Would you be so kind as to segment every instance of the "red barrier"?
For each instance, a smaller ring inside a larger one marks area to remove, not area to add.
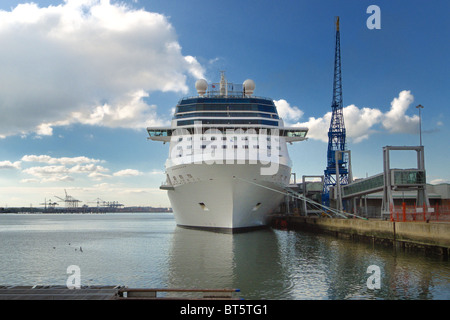
[[[413,206],[408,206],[403,202],[402,205],[391,205],[391,221],[400,221],[404,222],[413,221],[450,221],[450,206],[446,205],[437,205],[427,207],[426,205],[420,206],[419,207]]]

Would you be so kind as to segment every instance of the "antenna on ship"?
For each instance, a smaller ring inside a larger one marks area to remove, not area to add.
[[[227,87],[227,82],[225,76],[225,71],[219,71],[221,72],[220,89],[220,95],[223,96],[228,96]]]

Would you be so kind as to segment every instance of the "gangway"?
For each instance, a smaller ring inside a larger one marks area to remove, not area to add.
[[[426,190],[426,175],[424,161],[424,146],[385,146],[383,149],[384,169],[382,173],[363,179],[358,180],[346,185],[341,186],[341,191],[342,199],[349,199],[377,192],[383,192],[382,215],[390,215],[393,204],[393,191],[417,191],[416,205],[420,207],[424,206],[429,207],[429,202]],[[390,168],[390,151],[417,151],[417,167],[408,169]]]
[[[356,196],[360,196],[372,193],[383,191],[384,185],[384,172],[364,179],[357,180],[354,182],[347,185],[342,186],[342,198],[345,199],[352,198]]]
[[[377,192],[383,191],[385,187],[384,183],[385,179],[385,173],[382,173],[363,179],[358,180],[348,185],[342,186],[342,197],[345,199]],[[408,191],[412,188],[416,188],[423,185],[425,182],[425,170],[409,169],[390,169],[390,178],[391,186],[395,187],[395,190],[406,189],[402,191]]]
[[[316,200],[316,202],[322,202],[321,199],[324,186],[324,175],[302,175],[302,194],[307,198],[312,200]],[[323,209],[319,207],[313,205],[303,200],[303,211],[304,215],[308,216],[310,214],[322,214]]]

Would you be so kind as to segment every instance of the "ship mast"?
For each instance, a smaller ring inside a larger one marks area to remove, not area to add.
[[[228,95],[227,92],[227,82],[225,78],[225,71],[219,71],[221,72],[220,89],[220,95],[226,97]]]

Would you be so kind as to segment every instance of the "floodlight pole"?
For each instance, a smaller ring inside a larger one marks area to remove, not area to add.
[[[422,141],[421,126],[421,109],[425,108],[423,106],[419,104],[419,105],[415,107],[418,109],[419,109],[419,128],[420,142],[420,146],[422,146]]]

